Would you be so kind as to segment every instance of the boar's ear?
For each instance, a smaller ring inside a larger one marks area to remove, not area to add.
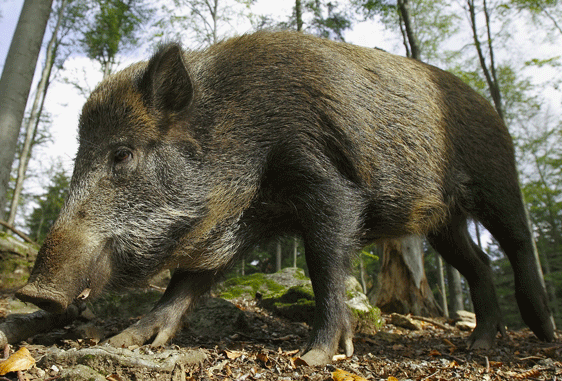
[[[172,43],[161,46],[150,60],[146,70],[139,83],[139,87],[147,103],[151,105],[158,110],[175,112],[184,109],[191,103],[193,96],[193,85],[184,61],[183,52],[180,46],[175,43]]]

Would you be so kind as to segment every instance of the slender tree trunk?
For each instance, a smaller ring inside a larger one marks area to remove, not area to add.
[[[479,247],[482,251],[483,247],[482,245],[481,238],[480,229],[478,221],[475,220],[473,221],[474,223],[476,235],[478,248]]]
[[[282,266],[282,248],[280,240],[277,241],[276,250],[276,271],[280,271]]]
[[[457,316],[457,311],[464,309],[463,294],[460,274],[455,268],[448,264],[446,265],[448,282],[449,294],[449,316],[453,318]]]
[[[410,50],[410,46],[408,42],[408,37],[406,31],[404,27],[404,21],[400,12],[399,13],[399,25],[403,41],[404,46],[406,51],[406,57],[412,58],[412,55]]]
[[[296,19],[297,31],[301,32],[303,28],[302,11],[302,5],[301,0],[295,0],[295,9]]]
[[[19,162],[17,177],[10,208],[10,212],[7,220],[8,224],[13,225],[14,223],[26,173],[31,154],[32,145],[35,139],[49,84],[49,80],[56,55],[58,33],[63,17],[66,0],[63,0],[57,14],[57,21],[48,44],[46,57],[40,80],[38,84],[29,120],[27,122],[25,139]]]
[[[555,206],[556,202],[550,192],[546,192],[547,211],[548,211],[546,220],[550,226],[551,243],[555,251],[562,246],[560,239],[561,235],[558,228]],[[559,310],[555,287],[549,282],[545,282],[540,259],[537,256],[537,259],[543,280],[543,286],[545,286],[549,295],[554,314],[559,316]],[[536,152],[532,152],[537,172],[543,187],[548,189],[548,185],[545,176],[544,172],[540,164],[540,159],[537,157]],[[543,248],[542,262],[544,265],[544,271],[547,275],[551,273],[549,257]],[[526,210],[530,230],[533,231],[532,222],[528,213],[528,210]],[[544,236],[546,234],[541,232],[540,234]],[[536,255],[538,255],[538,250],[536,250]]]
[[[298,245],[298,241],[297,237],[294,237],[293,240],[293,267],[295,268],[297,267],[297,263]]]
[[[0,217],[4,217],[4,210],[6,202],[6,197],[12,164],[14,160],[18,138],[27,100],[29,94],[34,72],[51,8],[52,0],[25,0],[15,32],[8,53],[0,82]]]
[[[484,10],[486,21],[486,26],[489,49],[490,67],[488,67],[482,48],[476,23],[476,14],[474,0],[467,0],[469,10],[472,33],[475,46],[479,59],[481,67],[485,76],[494,105],[498,114],[503,120],[504,116],[501,97],[501,93],[496,75],[496,71],[490,26],[489,12],[488,12],[485,0],[483,0]]]
[[[218,19],[217,21],[218,13],[218,0],[214,0],[213,5],[213,9],[211,13],[212,14],[213,24],[213,44],[217,43],[218,41],[218,30],[217,32],[218,24]]]
[[[419,43],[415,34],[411,20],[409,8],[409,0],[398,0],[397,4],[401,19],[404,23],[404,27],[408,41],[409,49],[410,47],[411,58],[418,60],[420,60],[420,50]]]
[[[444,265],[442,257],[436,252],[438,267],[438,279],[441,303],[443,311],[445,317],[449,318],[449,313],[447,299],[445,284],[444,269]]]

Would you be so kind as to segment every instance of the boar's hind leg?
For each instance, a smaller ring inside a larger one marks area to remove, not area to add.
[[[478,211],[478,218],[496,239],[510,261],[514,273],[515,287],[515,294],[520,312],[524,321],[531,329],[539,339],[546,341],[554,341],[554,322],[548,305],[546,292],[535,257],[535,251],[530,231],[527,223],[525,211],[517,187],[515,192],[509,197],[507,196],[491,198],[495,201]]]
[[[436,251],[441,255],[465,277],[468,282],[476,316],[477,324],[468,341],[469,348],[489,348],[493,345],[495,337],[498,331],[504,336],[505,330],[494,286],[488,258],[474,243],[469,235],[466,222],[466,217],[462,215],[456,215],[451,217],[450,225],[438,232],[430,234],[427,238]]]
[[[212,283],[213,275],[206,273],[194,273],[180,270],[176,270],[173,275],[167,288],[164,294],[152,310],[144,316],[136,323],[117,335],[109,339],[105,342],[115,347],[128,347],[134,345],[141,345],[153,338],[152,346],[156,347],[163,345],[173,337],[178,329],[181,325],[181,318],[193,303],[196,298],[208,290]]]
[[[312,366],[324,365],[332,361],[332,357],[336,352],[339,344],[347,356],[353,355],[352,330],[349,319],[349,313],[345,300],[345,282],[351,253],[357,250],[356,240],[360,226],[361,204],[353,190],[341,184],[317,185],[314,196],[306,200],[306,211],[300,214],[307,264],[315,296],[316,305],[312,333],[302,359]]]

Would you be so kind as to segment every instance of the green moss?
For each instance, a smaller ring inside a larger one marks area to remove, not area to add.
[[[303,269],[298,268],[294,275],[295,275],[295,278],[301,280],[309,280],[309,279],[305,274]]]
[[[285,289],[283,286],[267,278],[261,272],[241,277],[233,278],[226,280],[220,287],[219,296],[226,299],[231,299],[239,297],[245,294],[250,294],[253,298],[258,291],[265,296],[269,297],[273,295],[277,295],[282,294]]]
[[[83,364],[87,364],[90,360],[91,361],[95,360],[95,356],[90,354],[86,354],[88,355],[82,355],[79,361],[79,363]]]
[[[8,255],[0,257],[0,288],[14,288],[24,286],[29,276],[32,265],[29,261],[19,257],[14,258],[13,256]]]
[[[353,318],[357,323],[357,327],[356,331],[365,333],[370,334],[375,334],[383,326],[383,322],[380,309],[376,307],[372,307],[367,311],[363,311],[350,308]]]

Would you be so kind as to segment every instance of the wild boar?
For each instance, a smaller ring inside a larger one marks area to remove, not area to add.
[[[132,286],[166,268],[176,269],[163,296],[152,311],[108,342],[119,347],[151,341],[156,346],[165,344],[179,328],[182,315],[235,260],[261,241],[283,234],[296,234],[304,239],[307,264],[317,300],[313,328],[302,358],[311,365],[328,364],[340,345],[348,356],[353,353],[352,331],[344,301],[344,280],[353,254],[369,242],[417,234],[427,236],[434,248],[468,280],[478,323],[468,342],[474,347],[490,347],[497,333],[504,330],[487,256],[472,242],[467,229],[467,217],[480,221],[498,241],[514,267],[517,300],[524,320],[540,339],[553,340],[554,327],[534,256],[532,241],[519,188],[512,141],[506,127],[489,103],[459,79],[438,68],[388,53],[291,32],[260,32],[227,40],[202,51],[184,51],[176,42],[162,46],[148,62],[137,63],[101,82],[84,105],[79,123],[79,145],[68,199],[40,252],[28,283],[17,296],[48,311],[63,312],[76,298],[93,297],[109,287]]]

